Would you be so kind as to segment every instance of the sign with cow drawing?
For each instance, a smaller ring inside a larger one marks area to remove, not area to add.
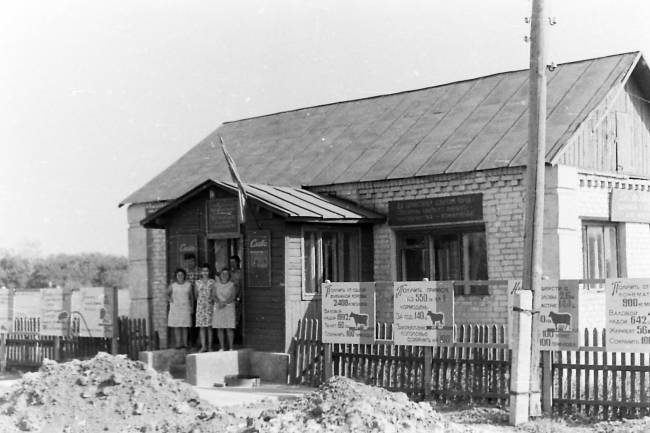
[[[375,282],[337,282],[335,283],[324,283],[322,287],[322,342],[327,343],[358,344],[369,344],[374,342],[375,330]]]
[[[430,281],[412,282],[394,282],[394,343],[399,345],[422,346],[435,346],[453,343],[454,309],[454,290],[451,282]]]
[[[579,301],[580,289],[578,280],[543,280],[539,300],[540,346],[540,350],[574,350],[578,348],[580,343],[579,316]]]
[[[605,287],[606,305],[606,340],[605,345],[608,351],[633,352],[650,352],[650,279],[615,279],[606,281]]]

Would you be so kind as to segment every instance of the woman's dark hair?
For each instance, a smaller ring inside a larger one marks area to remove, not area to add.
[[[232,277],[230,273],[230,269],[227,267],[223,267],[219,272],[219,276],[225,271],[227,271],[229,276],[228,281],[230,281]]]
[[[174,279],[176,279],[176,277],[179,272],[183,274],[184,281],[186,278],[187,280],[187,272],[182,268],[177,268],[174,272]]]

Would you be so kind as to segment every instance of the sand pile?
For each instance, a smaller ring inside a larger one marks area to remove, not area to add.
[[[369,386],[341,377],[334,377],[317,390],[306,395],[299,399],[282,403],[277,409],[264,411],[252,424],[250,432],[375,432],[397,433],[422,432],[443,432],[447,423],[434,411],[428,403],[413,403],[402,393],[393,393],[380,388]]]
[[[52,361],[46,361],[37,373],[29,373],[7,394],[0,399],[0,432],[28,431],[39,432],[174,432],[224,432],[241,430],[242,424],[237,418],[202,401],[189,385],[172,379],[167,373],[160,373],[148,368],[142,363],[129,360],[122,356],[114,356],[100,352],[95,358],[85,361],[73,361],[59,364]]]

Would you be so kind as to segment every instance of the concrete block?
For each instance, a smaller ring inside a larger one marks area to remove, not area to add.
[[[149,367],[159,371],[169,371],[171,366],[175,364],[181,364],[185,363],[186,351],[184,350],[170,349],[163,349],[165,350],[146,351],[139,352],[139,360],[144,363]]]
[[[187,382],[194,386],[211,387],[216,383],[225,384],[225,375],[250,375],[250,357],[251,349],[242,349],[242,350],[218,352],[212,352],[191,354],[186,357],[186,362]]]
[[[278,353],[254,351],[250,353],[250,375],[259,376],[263,384],[264,383],[271,383],[288,384],[289,364],[290,356],[285,353]]]

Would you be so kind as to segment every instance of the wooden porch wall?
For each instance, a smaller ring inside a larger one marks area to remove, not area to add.
[[[618,173],[640,177],[650,177],[650,105],[638,97],[646,99],[633,74],[626,84],[624,90],[614,89],[612,94],[592,113],[569,141],[556,163],[598,171]]]
[[[274,216],[269,212],[262,210],[253,215],[249,209],[246,224],[246,230],[269,230],[271,234],[271,287],[265,288],[255,288],[245,286],[245,292],[243,296],[244,336],[246,346],[257,350],[281,352],[285,351],[284,337],[285,331],[285,300],[285,236],[286,224],[282,218]],[[246,243],[244,241],[244,261],[248,254]]]
[[[286,305],[285,322],[287,327],[285,336],[284,351],[290,351],[293,339],[297,334],[299,321],[306,318],[315,319],[321,319],[321,301],[319,296],[311,299],[303,298],[302,290],[303,278],[302,224],[293,224],[287,224],[286,231],[286,242],[285,246],[286,256],[285,270],[286,276],[285,286],[286,294]],[[374,265],[373,232],[372,225],[362,225],[360,234],[361,250],[361,277],[360,281],[374,281]]]

